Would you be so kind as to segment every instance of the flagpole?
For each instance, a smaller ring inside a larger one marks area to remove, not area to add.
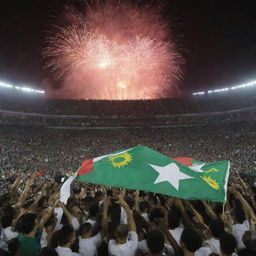
[[[227,201],[223,202],[223,204],[222,215],[224,215],[226,202]]]

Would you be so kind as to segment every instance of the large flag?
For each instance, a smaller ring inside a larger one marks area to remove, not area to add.
[[[220,202],[224,202],[226,198],[227,185],[230,165],[229,161],[222,161],[207,163],[200,162],[192,166],[184,165],[162,154],[147,147],[142,146],[139,146],[128,149],[115,152],[102,156],[87,160],[83,162],[78,173],[78,180],[89,183],[100,184],[115,187],[153,192],[184,199],[195,200],[206,200]]]

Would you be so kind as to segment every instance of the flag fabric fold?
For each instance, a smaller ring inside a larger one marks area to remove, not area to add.
[[[182,161],[176,161],[156,151],[144,146],[139,146],[132,148],[115,152],[102,156],[87,160],[83,162],[78,173],[77,179],[83,182],[106,185],[108,186],[139,190],[162,194],[179,198],[194,200],[206,200],[220,202],[224,202],[226,198],[227,184],[230,165],[229,161],[222,161],[207,163],[198,161],[194,161],[186,159],[185,164],[179,163]]]

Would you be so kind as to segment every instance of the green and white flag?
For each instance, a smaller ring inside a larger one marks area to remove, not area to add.
[[[79,170],[77,179],[83,182],[106,185],[108,186],[146,191],[191,200],[206,200],[220,202],[224,202],[226,198],[228,177],[230,164],[229,161],[222,161],[207,163],[202,163],[191,166],[184,165],[156,151],[144,146],[138,146],[132,148],[115,152],[109,154],[84,161]]]

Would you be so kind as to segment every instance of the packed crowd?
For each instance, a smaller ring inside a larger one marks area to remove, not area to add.
[[[211,256],[251,256],[256,255],[256,234],[255,229],[256,217],[255,213],[256,207],[254,188],[249,186],[239,176],[228,188],[228,201],[224,204],[205,201],[189,201],[141,191],[126,190],[83,183],[76,181],[70,187],[67,183],[74,177],[69,178],[61,188],[58,183],[30,173],[28,177],[16,177],[9,185],[5,194],[0,197],[0,214],[1,222],[0,245],[0,255],[23,256],[93,256],[97,255],[126,256],[158,256],[162,255],[173,256]]]
[[[19,128],[6,126],[0,128],[0,170],[2,173],[2,181],[10,176],[12,172],[17,173],[24,173],[28,170],[38,171],[43,170],[52,173],[77,170],[82,162],[87,159],[122,149],[133,147],[139,145],[143,145],[156,150],[170,157],[184,157],[189,156],[201,161],[208,162],[222,160],[230,160],[232,173],[254,171],[256,166],[256,122],[207,127],[203,127],[156,129],[139,129],[105,130],[69,131],[28,128]]]

